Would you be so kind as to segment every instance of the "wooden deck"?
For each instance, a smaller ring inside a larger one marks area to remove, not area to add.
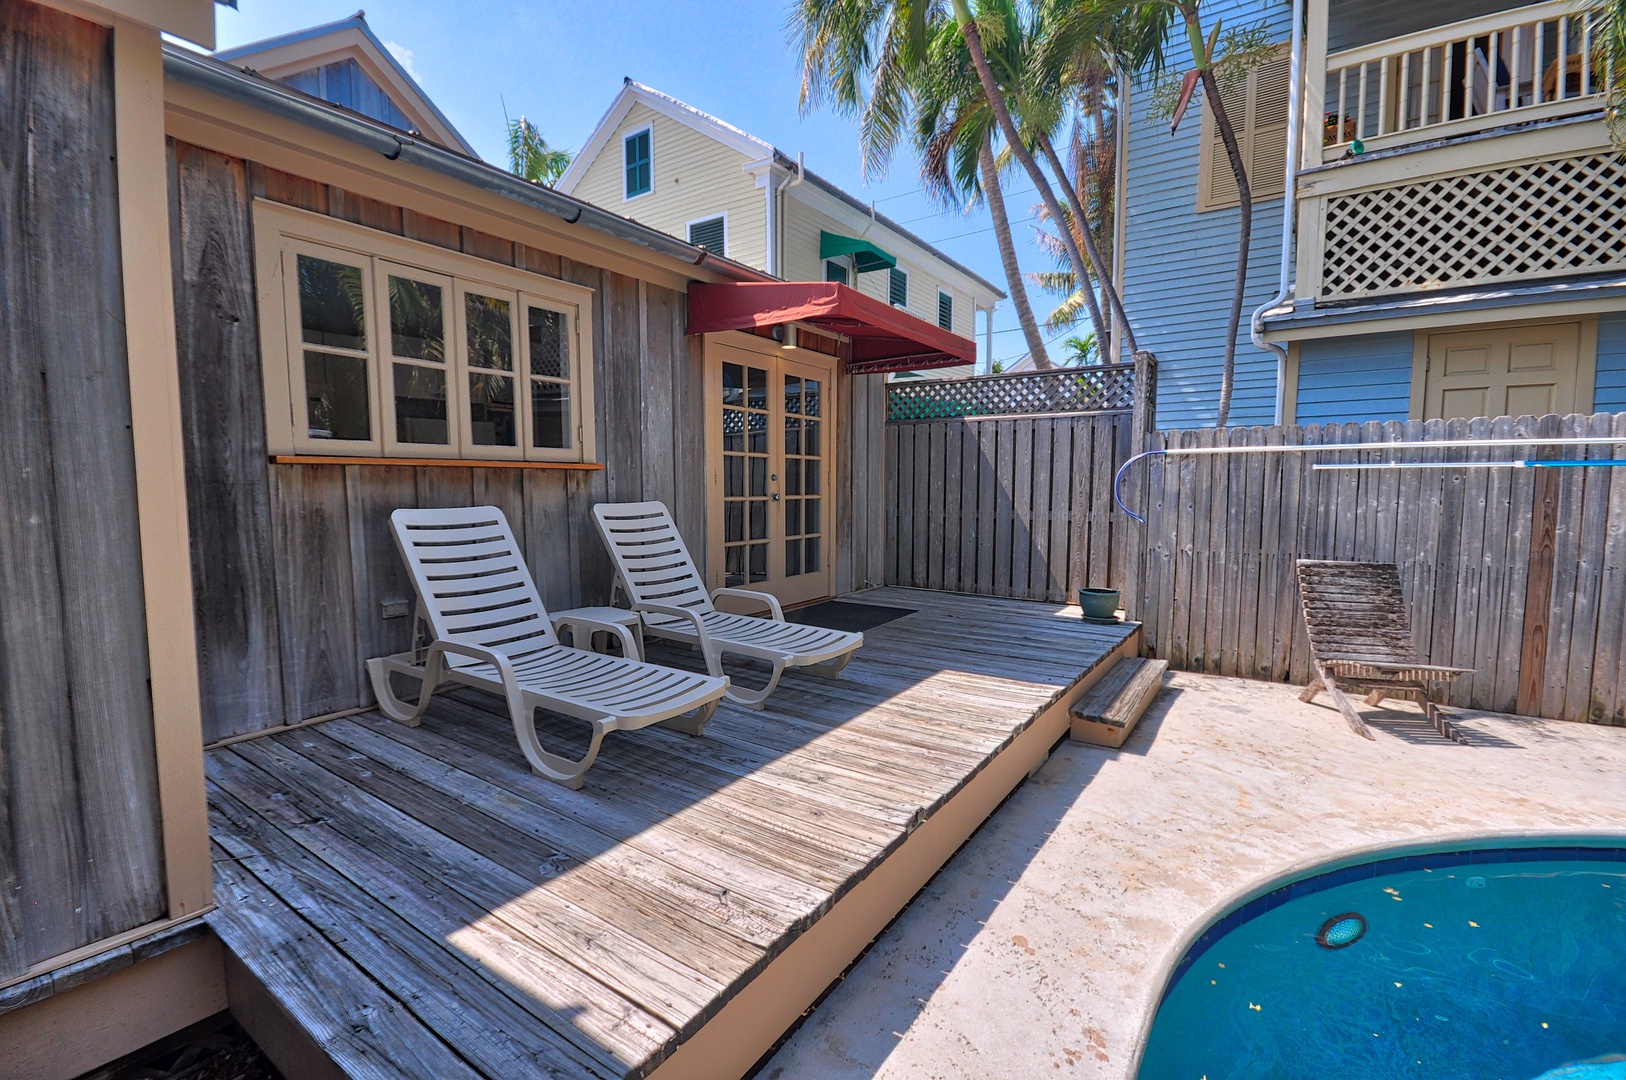
[[[437,702],[417,730],[366,713],[212,750],[207,763],[219,909],[210,918],[217,933],[292,1026],[349,1076],[516,1077],[730,1076],[742,1073],[873,937],[1067,729],[1066,706],[1136,643],[1134,627],[1092,627],[1058,606],[903,590],[875,590],[850,599],[918,610],[874,629],[839,682],[791,674],[762,713],[725,705],[699,740],[657,728],[612,735],[579,792],[531,776],[498,701],[473,694]],[[693,663],[681,651],[658,658]]]

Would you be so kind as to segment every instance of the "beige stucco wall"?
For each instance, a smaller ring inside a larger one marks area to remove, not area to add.
[[[937,319],[937,297],[940,289],[953,297],[953,332],[966,337],[974,337],[974,315],[971,295],[955,287],[930,270],[920,248],[877,223],[864,237],[898,258],[898,267],[908,274],[908,311],[935,326]],[[823,280],[826,275],[819,255],[821,230],[849,236],[862,233],[862,229],[843,224],[797,198],[784,199],[784,277],[793,280]],[[890,274],[882,271],[858,275],[854,284],[864,294],[883,300],[888,300]],[[980,297],[985,305],[992,297]]]
[[[745,167],[751,158],[640,103],[635,103],[572,191],[572,195],[686,240],[688,221],[727,213],[725,256],[763,270],[766,255],[765,194]],[[652,130],[652,191],[630,200],[624,198],[623,138],[647,126]]]

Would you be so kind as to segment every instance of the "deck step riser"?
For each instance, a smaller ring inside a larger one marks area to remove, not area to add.
[[[1159,692],[1169,665],[1165,659],[1130,658],[1119,661],[1071,711],[1071,735],[1073,739],[1095,745],[1113,748],[1121,747]]]

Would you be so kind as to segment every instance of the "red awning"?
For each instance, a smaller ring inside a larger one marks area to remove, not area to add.
[[[687,334],[693,335],[733,330],[747,330],[795,322],[806,323],[844,335],[850,340],[849,374],[871,374],[975,364],[976,343],[836,282],[739,282],[689,285]]]

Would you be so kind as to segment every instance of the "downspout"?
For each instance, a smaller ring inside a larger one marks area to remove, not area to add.
[[[782,184],[777,189],[773,186],[770,166],[769,201],[769,236],[770,262],[768,273],[777,276],[783,276],[781,272],[781,246],[776,228],[776,201],[775,192],[785,192],[800,185],[805,178],[805,154],[798,152],[795,175]]]
[[[1293,0],[1291,40],[1289,120],[1284,183],[1284,204],[1278,292],[1252,313],[1250,324],[1251,341],[1258,349],[1274,352],[1277,357],[1277,380],[1274,424],[1282,424],[1286,415],[1286,383],[1288,356],[1286,346],[1264,341],[1264,313],[1287,301],[1292,294],[1291,268],[1297,217],[1296,179],[1298,172],[1302,135],[1304,4],[1308,0]]]

